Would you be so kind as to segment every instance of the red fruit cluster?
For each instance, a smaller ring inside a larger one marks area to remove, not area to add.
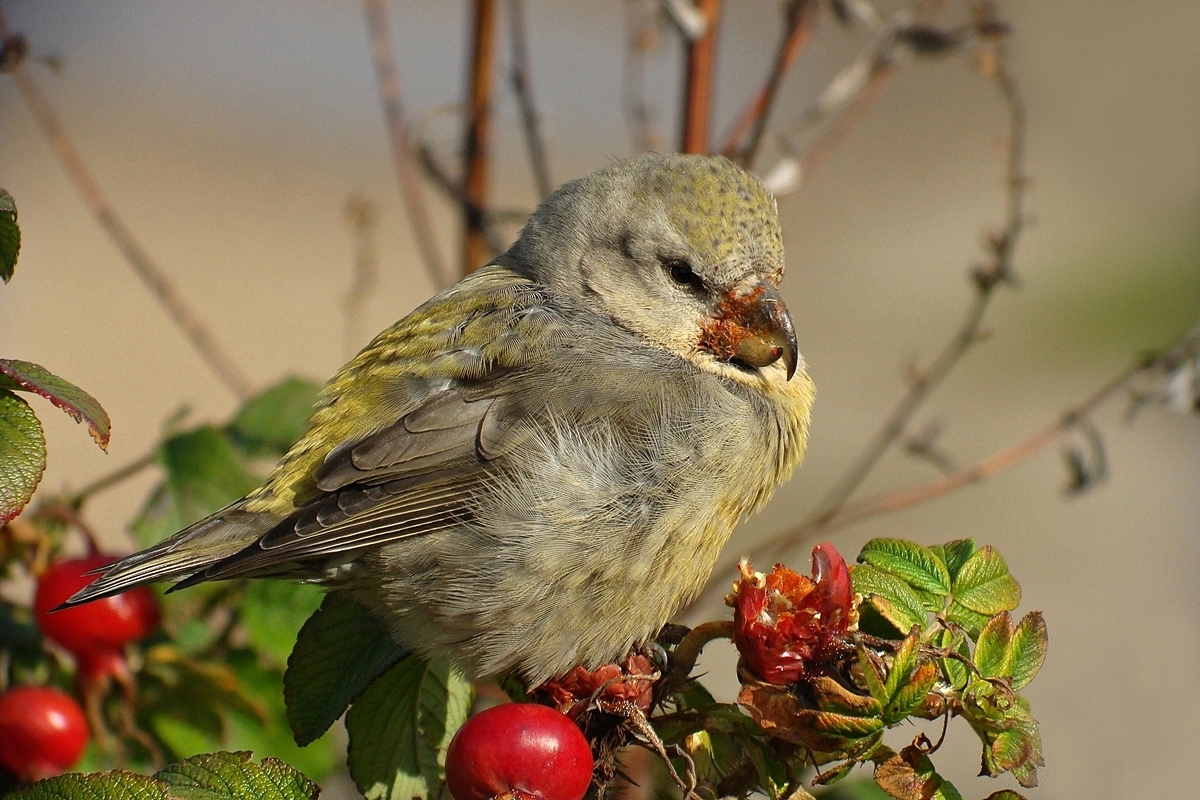
[[[535,690],[536,694],[554,704],[562,713],[574,718],[587,709],[593,699],[601,709],[607,704],[629,702],[635,705],[644,712],[649,710],[652,703],[654,682],[647,677],[655,673],[654,665],[644,655],[630,655],[620,664],[609,664],[590,672],[581,666],[577,666],[561,678],[545,682]]]
[[[51,566],[39,579],[34,604],[35,619],[43,634],[73,654],[78,661],[78,676],[81,684],[98,680],[126,669],[124,649],[127,644],[143,639],[157,627],[160,617],[158,605],[151,591],[143,588],[55,612],[55,608],[93,580],[88,573],[115,561],[112,556],[97,554],[83,558],[61,561]]]
[[[564,715],[546,706],[526,703],[507,703],[486,710],[469,719],[450,742],[446,757],[446,784],[455,800],[580,800],[589,788],[594,764],[589,744],[577,726]]]
[[[846,634],[858,621],[849,571],[844,560],[831,544],[821,543],[812,552],[812,578],[800,575],[778,564],[768,576],[754,573],[748,563],[739,564],[741,575],[735,594],[729,601],[735,608],[735,642],[745,665],[754,676],[768,683],[779,685],[791,684],[808,676],[812,667],[843,656],[851,650]]]
[[[22,781],[33,781],[56,775],[69,769],[79,760],[89,740],[88,727],[83,712],[72,697],[54,688],[38,686],[25,686],[12,689],[0,696],[0,764]]]

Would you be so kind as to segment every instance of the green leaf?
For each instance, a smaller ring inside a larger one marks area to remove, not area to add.
[[[869,565],[860,564],[851,568],[853,590],[860,594],[902,635],[906,635],[913,625],[924,626],[927,614],[926,610],[920,598],[908,584],[891,574]]]
[[[244,596],[239,606],[241,620],[248,637],[248,642],[259,654],[273,665],[284,668],[295,644],[299,630],[322,602],[322,593],[318,586],[283,580],[256,580],[247,582]]]
[[[915,543],[898,539],[876,538],[867,542],[858,556],[858,561],[866,563],[897,576],[914,588],[941,596],[948,594],[951,586],[950,576],[944,563],[931,550]]]
[[[900,686],[891,702],[883,713],[884,722],[891,725],[904,720],[920,707],[935,684],[939,676],[937,665],[932,661],[925,661],[917,667],[904,685]]]
[[[231,713],[227,718],[230,745],[278,758],[294,766],[319,781],[344,762],[344,747],[335,742],[333,735],[327,735],[304,747],[297,746],[287,723],[283,692],[283,670],[263,664],[256,651],[246,648],[232,652],[226,659],[239,677],[240,682],[264,706],[265,720],[240,712]]]
[[[165,481],[151,495],[132,527],[143,544],[152,544],[222,508],[251,491],[258,483],[247,472],[238,454],[230,444],[223,432],[212,426],[205,426],[169,437],[162,443],[157,456],[166,473]]]
[[[1011,671],[1014,690],[1019,690],[1028,684],[1036,675],[1044,662],[1048,647],[1048,630],[1042,614],[1035,611],[1026,614],[1014,632],[1010,646],[1012,666]]]
[[[252,398],[244,404],[227,429],[235,443],[251,455],[281,455],[306,432],[309,418],[318,397],[320,386],[312,382],[295,377],[289,377]]]
[[[962,627],[973,640],[977,639],[984,627],[991,618],[987,615],[978,613],[967,608],[954,601],[946,613],[946,618]]]
[[[978,549],[974,539],[954,540],[939,547],[940,555],[946,566],[952,582],[957,579],[958,574],[962,567]]]
[[[170,800],[167,786],[151,777],[121,770],[102,773],[86,774],[71,773],[40,781],[24,788],[5,795],[5,800]]]
[[[348,768],[358,788],[370,800],[401,800],[434,798],[440,795],[446,749],[453,735],[467,718],[473,699],[472,685],[446,663],[431,663],[410,655],[373,683],[353,705],[347,715],[346,724],[349,735]]]
[[[101,405],[89,394],[68,381],[58,377],[36,364],[16,360],[0,359],[0,373],[16,383],[19,389],[36,393],[50,400],[52,404],[64,411],[79,423],[86,422],[91,436],[100,448],[106,451],[111,433],[109,417]]]
[[[974,656],[974,662],[981,676],[991,678],[1011,676],[1012,665],[1010,655],[1010,645],[1013,635],[1013,623],[1007,611],[994,616],[985,626],[978,639]]]
[[[980,549],[970,556],[962,566],[953,582],[953,593],[956,601],[972,611],[989,616],[1015,609],[1019,604],[1021,596],[1020,587],[1010,574],[1006,564],[1000,554],[989,545]]]
[[[1025,796],[1009,789],[1004,789],[991,794],[983,800],[1028,800]]]
[[[46,464],[46,447],[42,427],[34,412],[24,400],[7,390],[0,389],[0,525],[16,517],[29,501],[43,474]]]
[[[887,704],[891,699],[891,694],[886,687],[884,678],[880,674],[872,658],[863,645],[858,646],[858,658],[860,666],[867,689],[871,696],[882,706]]]
[[[167,786],[172,800],[312,800],[316,799],[320,791],[318,786],[295,769],[276,759],[265,758],[260,765],[250,761],[251,753],[243,751],[199,755],[169,766],[156,774],[155,778]]]
[[[893,699],[901,686],[907,683],[918,663],[920,640],[918,630],[913,629],[898,646],[894,654],[891,668],[888,673],[884,688],[889,702]]]
[[[320,736],[331,726],[373,681],[407,655],[408,650],[391,639],[383,625],[363,607],[342,592],[326,595],[320,607],[301,627],[284,676],[284,692],[288,722],[297,743],[303,746]]]
[[[944,658],[940,662],[943,673],[949,684],[956,689],[961,689],[966,686],[969,675],[967,666],[958,660],[951,658]],[[934,638],[934,645],[943,648],[956,648],[959,653],[969,659],[970,653],[962,637],[949,630],[944,630]]]
[[[20,248],[20,232],[17,220],[18,216],[14,198],[4,189],[0,188],[0,281],[7,283],[13,275]]]

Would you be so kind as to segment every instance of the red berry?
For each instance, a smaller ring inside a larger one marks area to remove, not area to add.
[[[446,783],[455,800],[529,799],[548,800],[581,800],[591,781],[593,762],[589,743],[577,726],[561,713],[548,707],[530,703],[508,703],[485,710],[468,720],[450,743],[446,758]]]
[[[34,781],[62,773],[76,764],[88,744],[89,736],[87,722],[81,709],[72,697],[54,688],[35,686],[25,686],[12,689],[0,696],[0,764],[24,781]]]
[[[108,672],[114,656],[120,656],[126,644],[142,639],[157,627],[160,617],[158,606],[153,594],[147,588],[138,588],[122,594],[55,612],[51,611],[95,578],[86,574],[115,560],[112,556],[99,554],[88,557],[57,562],[39,578],[34,605],[35,618],[42,633],[78,657],[82,671]]]

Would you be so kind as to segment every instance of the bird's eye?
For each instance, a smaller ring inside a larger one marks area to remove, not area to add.
[[[665,262],[665,266],[672,280],[679,285],[701,292],[705,291],[705,287],[701,278],[695,273],[687,262],[680,260],[670,260]]]

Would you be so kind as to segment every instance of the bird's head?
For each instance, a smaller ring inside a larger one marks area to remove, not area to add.
[[[791,379],[800,359],[792,323],[777,289],[784,270],[782,238],[773,197],[758,180],[725,158],[682,155],[648,155],[606,167],[565,185],[547,199],[529,221],[513,251],[514,258],[533,279],[592,306],[649,343],[667,349],[705,369],[738,378]]]

